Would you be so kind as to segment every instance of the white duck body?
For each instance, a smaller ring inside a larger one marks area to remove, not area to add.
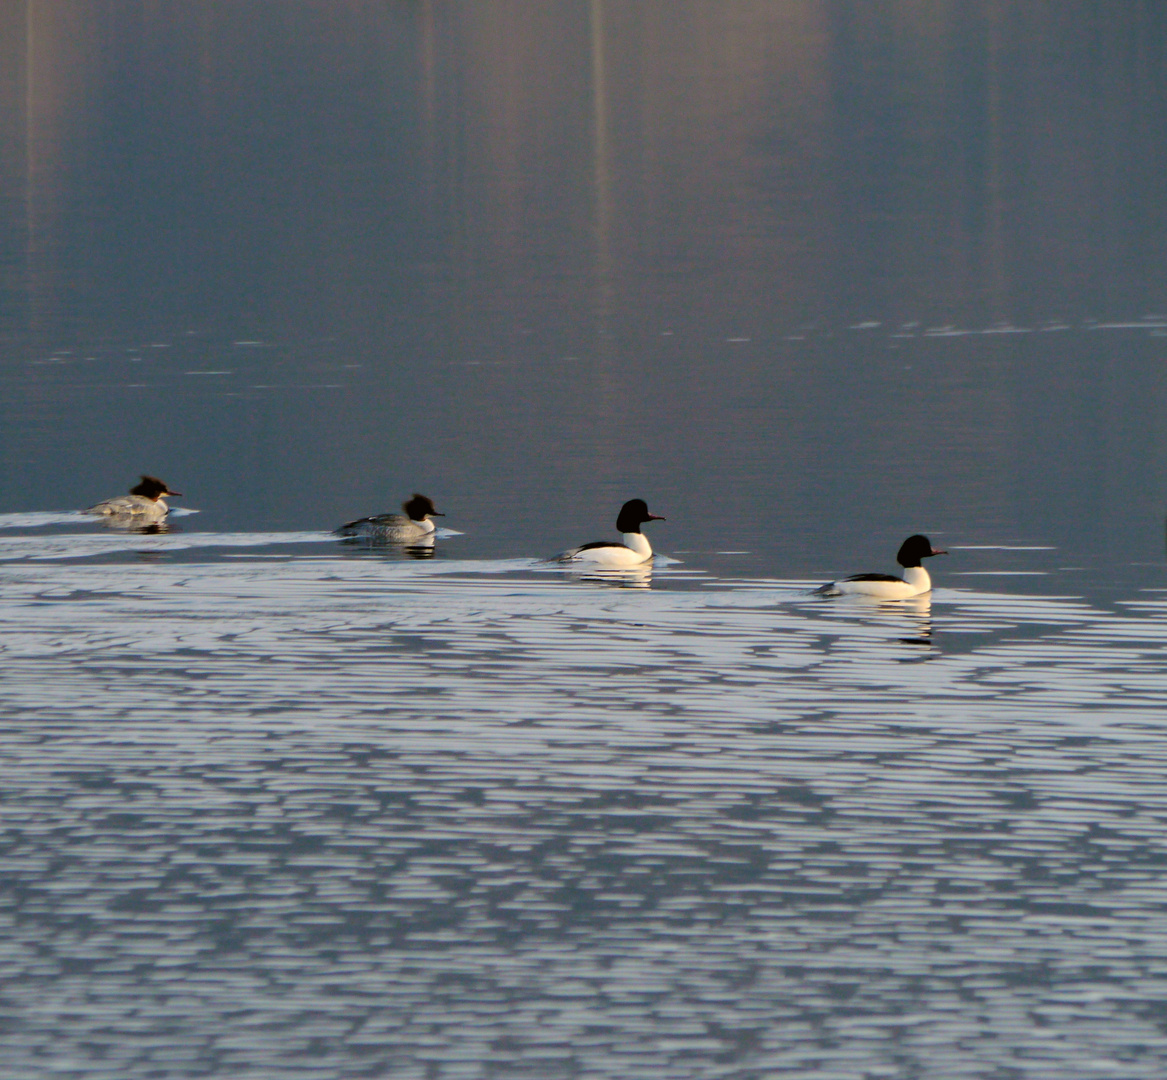
[[[816,591],[823,595],[831,596],[848,595],[869,597],[880,600],[901,600],[923,595],[932,589],[931,577],[921,563],[922,558],[945,554],[942,550],[933,549],[927,538],[918,534],[906,539],[898,553],[897,560],[904,569],[902,577],[880,574],[861,574],[829,584]]]
[[[564,552],[557,557],[557,561],[592,569],[627,569],[643,565],[653,559],[653,550],[648,540],[640,530],[640,525],[648,521],[665,519],[657,515],[649,514],[645,501],[637,499],[625,503],[617,520],[617,528],[622,534],[622,542],[606,541],[593,542]]]
[[[125,519],[135,524],[153,524],[161,521],[167,516],[169,508],[162,495],[179,496],[179,492],[170,491],[165,483],[154,477],[143,475],[139,484],[128,494],[111,498],[86,509],[82,513],[107,517]]]
[[[833,590],[827,595],[858,595],[887,600],[898,600],[911,598],[929,592],[932,586],[928,572],[922,567],[907,568],[902,579],[889,575],[879,577],[872,575],[859,576],[833,583]]]
[[[560,561],[583,565],[597,569],[624,569],[639,566],[651,560],[653,556],[652,548],[643,533],[623,533],[623,542],[599,542],[582,546],[563,553],[560,557]]]
[[[338,535],[394,543],[409,543],[432,537],[436,528],[431,516],[445,516],[438,512],[429,498],[415,493],[412,498],[402,505],[403,514],[384,514],[358,519],[344,524],[335,531]]]

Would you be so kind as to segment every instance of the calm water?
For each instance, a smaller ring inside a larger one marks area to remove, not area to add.
[[[1157,1078],[1167,1066],[1166,744],[1167,274],[1167,11],[1159,4],[577,2],[215,4],[9,0],[0,19],[0,1077],[25,1078],[350,1077],[484,1078]],[[632,494],[649,499],[661,561],[649,573],[615,581],[581,581],[535,561],[574,542],[610,535],[617,507]],[[844,572],[888,569],[899,541],[918,529],[946,548],[930,600],[885,606],[823,601],[810,588]],[[391,508],[418,489],[448,514],[431,559],[337,542],[328,531],[343,519]],[[127,489],[146,470],[187,493],[169,534],[146,536],[109,531],[74,510]]]

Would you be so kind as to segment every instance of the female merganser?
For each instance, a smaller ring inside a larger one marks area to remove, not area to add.
[[[86,509],[81,513],[105,516],[116,519],[124,519],[136,525],[146,525],[159,522],[168,515],[168,506],[162,496],[181,497],[181,493],[169,489],[165,483],[156,477],[142,474],[140,483],[131,489],[128,495],[118,496],[99,503]]]
[[[621,543],[610,541],[592,542],[564,552],[557,557],[555,561],[583,565],[591,569],[620,569],[639,566],[650,561],[653,556],[652,548],[640,529],[641,524],[654,520],[667,520],[660,516],[649,513],[645,501],[640,499],[634,499],[624,503],[616,522],[616,528],[623,534]]]
[[[917,534],[904,541],[897,555],[897,561],[904,569],[903,577],[881,574],[861,574],[822,586],[817,592],[826,596],[849,595],[860,595],[886,600],[899,600],[927,593],[932,587],[930,576],[920,563],[923,558],[946,554],[946,551],[933,549],[927,537]]]
[[[401,505],[405,514],[385,514],[358,519],[344,524],[335,530],[338,535],[349,537],[359,537],[372,540],[405,543],[419,540],[434,533],[435,525],[431,518],[445,515],[436,511],[433,503],[428,497],[414,493],[411,499]]]

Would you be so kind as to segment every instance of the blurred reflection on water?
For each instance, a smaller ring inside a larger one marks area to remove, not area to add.
[[[679,549],[740,548],[758,558],[748,573],[810,575],[847,556],[868,560],[913,528],[972,543],[1053,543],[1092,563],[1155,559],[1167,480],[1164,290],[1167,9],[1160,4],[1024,3],[717,3],[671,0],[475,4],[323,2],[254,6],[115,0],[98,6],[10,0],[0,12],[0,511],[55,511],[87,505],[144,468],[172,478],[204,512],[192,528],[325,530],[423,488],[456,513],[471,556],[539,555],[563,546],[634,493],[670,508]]]
[[[305,0],[295,4],[6,0],[0,12],[0,1058],[12,1077],[538,1077],[1162,1077],[1167,926],[1163,908],[1164,494],[1167,490],[1166,8],[1159,3],[847,2]],[[532,561],[609,528],[615,506],[641,496],[670,517],[665,562],[625,579],[580,580]],[[885,565],[903,537],[918,529],[953,550],[930,602],[875,606],[814,599],[809,585]],[[145,470],[174,480],[192,511],[161,535],[113,534],[74,515]],[[454,531],[419,553],[338,544],[331,528],[430,492]]]
[[[138,538],[99,533],[92,540],[155,546],[151,563],[113,561],[85,540],[58,538],[57,556],[3,564],[0,788],[4,794],[0,910],[6,1067],[12,1076],[668,1076],[1160,1076],[1167,1047],[1159,1004],[1167,931],[1162,902],[1167,604],[1157,591],[1105,609],[1077,599],[939,588],[929,601],[883,605],[828,602],[794,581],[725,581],[678,567],[658,568],[650,589],[611,589],[518,563],[357,559],[304,538],[201,536],[221,554],[191,562],[190,534]],[[0,539],[0,557],[28,556],[31,538]]]

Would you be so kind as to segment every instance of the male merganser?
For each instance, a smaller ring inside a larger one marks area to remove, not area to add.
[[[146,525],[160,522],[168,513],[169,508],[162,496],[181,497],[181,493],[169,489],[165,483],[156,477],[143,474],[140,483],[131,489],[128,495],[118,496],[98,503],[81,512],[117,519],[123,519],[136,525]]]
[[[948,553],[942,550],[933,549],[927,537],[917,534],[904,541],[897,555],[897,561],[904,569],[903,577],[881,574],[861,574],[822,586],[817,592],[826,596],[849,595],[859,595],[888,600],[899,600],[927,593],[932,587],[929,574],[922,566],[921,559]]]
[[[445,515],[436,511],[433,503],[428,497],[414,493],[411,499],[401,505],[405,514],[385,514],[358,519],[344,524],[335,530],[338,535],[390,542],[408,543],[430,536],[435,532],[435,525],[431,518]]]
[[[640,499],[634,499],[624,503],[616,522],[616,528],[623,534],[621,543],[610,541],[592,542],[564,552],[556,557],[556,561],[584,565],[591,569],[620,569],[639,566],[650,561],[653,556],[652,548],[640,529],[641,524],[654,520],[667,520],[660,516],[649,513],[645,501]]]

